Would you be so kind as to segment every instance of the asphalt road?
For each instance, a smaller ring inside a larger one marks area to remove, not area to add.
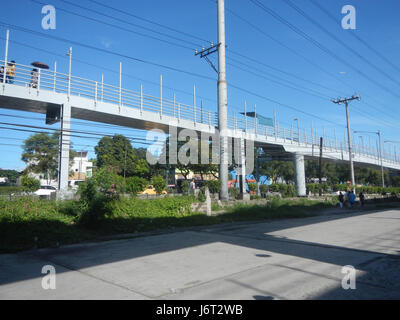
[[[234,224],[199,228],[136,238],[78,245],[13,254],[0,255],[0,299],[400,299],[400,209],[388,209],[373,212],[355,213],[343,212],[309,218],[255,223]],[[342,289],[342,266],[351,265],[356,269],[356,289]],[[43,265],[53,265],[56,272],[55,289],[42,289],[42,280],[45,275],[41,273]]]

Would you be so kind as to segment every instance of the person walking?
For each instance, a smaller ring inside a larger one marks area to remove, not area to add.
[[[364,195],[361,191],[359,194],[359,198],[360,206],[363,207],[364,205],[365,196]]]
[[[356,197],[353,191],[350,191],[349,196],[350,207],[354,207],[353,206],[355,202],[355,199]]]
[[[343,196],[342,192],[340,192],[338,197],[339,201],[340,208],[342,209],[344,204],[344,194]]]
[[[190,183],[190,193],[193,193],[194,195],[196,187],[195,180],[194,178],[193,178]]]
[[[1,66],[0,71],[0,83],[3,83],[4,75],[5,71],[4,73],[4,66]]]
[[[33,68],[31,72],[31,78],[30,87],[33,88],[37,88],[38,84],[38,69],[34,68]]]
[[[15,73],[15,61],[13,60],[6,65],[8,65],[7,68],[6,83],[12,84],[14,83]]]

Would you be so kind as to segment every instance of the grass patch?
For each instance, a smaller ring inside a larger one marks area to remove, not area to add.
[[[28,198],[21,198],[13,200],[0,200],[0,252],[12,252],[30,249],[34,247],[42,248],[75,243],[93,240],[101,236],[105,236],[114,234],[140,232],[171,228],[207,225],[230,222],[269,219],[298,218],[313,216],[316,210],[334,206],[333,202],[325,201],[312,201],[304,199],[293,200],[277,199],[271,199],[267,205],[236,205],[225,209],[226,213],[216,216],[209,217],[201,213],[191,212],[190,205],[196,200],[191,196],[183,197],[169,197],[149,200],[134,198],[117,200],[109,202],[103,216],[97,221],[95,226],[90,226],[81,222],[82,215],[88,215],[87,208],[84,203],[77,201],[66,201],[62,202]]]

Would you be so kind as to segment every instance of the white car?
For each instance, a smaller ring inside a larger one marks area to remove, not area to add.
[[[52,186],[46,185],[42,185],[38,190],[34,192],[35,195],[40,196],[50,196],[52,193],[57,191],[57,188],[56,188]]]

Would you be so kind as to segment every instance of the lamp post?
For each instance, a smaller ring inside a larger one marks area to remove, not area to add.
[[[384,143],[391,143],[400,144],[400,141],[386,140],[385,139]],[[395,159],[396,163],[397,162],[397,158],[396,147],[394,147]]]
[[[295,118],[294,121],[297,121],[297,127],[298,139],[298,143],[300,146],[300,132],[299,123],[299,119],[297,118]]]
[[[382,151],[381,134],[380,130],[376,131],[378,132],[364,131],[354,131],[354,133],[364,133],[377,134],[379,139],[378,138],[379,144],[379,154],[381,169],[381,175],[382,183],[382,187],[385,187],[384,172],[383,166]]]

